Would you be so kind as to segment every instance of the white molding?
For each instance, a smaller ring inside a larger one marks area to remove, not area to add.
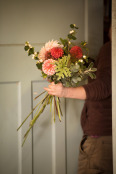
[[[13,43],[9,44],[0,44],[0,47],[7,47],[11,46],[9,47],[18,46],[24,46],[26,44],[24,43],[19,43],[21,44],[15,43],[11,44]],[[46,43],[31,43],[32,46],[39,46],[37,45],[41,46],[45,44]]]
[[[18,174],[22,174],[22,141],[21,143],[22,137],[22,128],[18,133],[18,158],[19,156],[18,161]],[[21,82],[18,82],[18,124],[20,125],[22,123],[21,116],[22,115],[21,112]]]

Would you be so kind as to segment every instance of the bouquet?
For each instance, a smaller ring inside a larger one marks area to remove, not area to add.
[[[78,28],[75,24],[71,24],[70,27],[71,29],[66,38],[67,39],[60,38],[60,41],[54,40],[48,42],[43,46],[39,52],[35,52],[34,47],[31,46],[29,42],[26,42],[25,45],[24,49],[28,52],[28,56],[32,55],[33,60],[37,60],[36,64],[37,68],[41,71],[42,77],[50,82],[54,82],[55,84],[59,83],[59,82],[63,84],[64,87],[75,87],[79,86],[80,82],[81,82],[89,77],[93,79],[97,78],[96,77],[94,73],[96,70],[96,68],[94,68],[94,64],[92,60],[89,56],[89,51],[87,47],[87,42],[83,41],[78,44],[73,43],[77,38],[76,39],[76,35]],[[31,129],[40,115],[41,115],[47,105],[50,105],[50,109],[52,112],[52,114],[55,122],[55,115],[57,114],[59,118],[59,121],[61,121],[61,117],[62,113],[60,105],[60,98],[55,96],[50,95],[45,91],[43,91],[40,95],[35,98],[36,99],[41,95],[45,94],[43,98],[33,109],[22,123],[17,130],[19,130],[21,126],[25,123],[28,118],[36,108],[38,108],[36,113],[31,121],[29,125],[29,129],[27,131],[24,136],[23,145]]]

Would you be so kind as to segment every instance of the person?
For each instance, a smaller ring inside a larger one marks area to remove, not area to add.
[[[55,84],[53,82],[46,88],[44,88],[49,94],[54,95],[59,97],[72,98],[80,99],[85,100],[85,103],[82,112],[81,119],[81,123],[83,131],[83,136],[82,140],[80,144],[80,149],[78,163],[78,174],[111,174],[113,173],[112,154],[112,104],[111,79],[111,41],[109,41],[102,46],[98,55],[95,65],[96,68],[97,66],[96,79],[93,80],[89,78],[88,82],[89,83],[82,86],[74,88],[70,87],[64,87],[61,83]]]

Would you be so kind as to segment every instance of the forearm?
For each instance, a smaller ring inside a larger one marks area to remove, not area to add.
[[[69,88],[64,87],[63,97],[68,98],[82,99],[82,100],[86,99],[86,94],[85,90],[81,85],[80,87],[72,88],[73,87]]]

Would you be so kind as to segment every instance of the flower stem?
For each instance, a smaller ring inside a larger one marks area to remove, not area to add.
[[[38,118],[44,110],[46,106],[48,103],[50,97],[51,97],[48,93],[47,96],[44,97],[45,101],[45,102],[42,106],[38,114],[34,116],[34,117],[31,121],[30,126],[26,133],[25,133],[23,142],[22,146],[23,146],[31,129],[35,123]]]
[[[37,107],[37,106],[43,102],[46,97],[46,96],[35,106],[29,114],[21,124],[17,129],[17,132],[19,130],[29,117]],[[47,93],[47,95],[48,95],[48,94]]]
[[[46,92],[45,90],[44,92],[43,92],[34,98],[34,101],[36,99]]]
[[[61,121],[61,117],[60,113],[59,102],[58,97],[56,98],[57,102],[57,106],[58,112],[59,121]]]

